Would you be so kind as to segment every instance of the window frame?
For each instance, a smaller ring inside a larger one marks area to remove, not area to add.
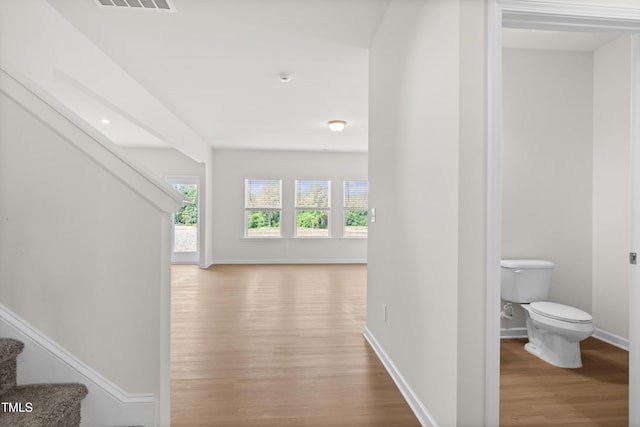
[[[295,178],[293,183],[294,187],[293,195],[294,197],[293,209],[294,207],[293,224],[293,238],[312,239],[329,239],[332,237],[331,226],[331,191],[332,183],[330,179],[301,179]],[[299,182],[320,183],[326,183],[327,193],[327,203],[326,207],[314,206],[298,206],[299,198],[298,196]],[[300,235],[298,228],[298,213],[303,211],[321,211],[325,212],[327,222],[326,229],[326,235],[320,235],[316,236],[310,235]]]
[[[283,219],[283,205],[282,201],[283,197],[283,179],[267,179],[245,178],[244,183],[244,237],[251,239],[277,239],[283,237],[282,221]],[[279,202],[278,206],[248,206],[249,198],[249,183],[253,181],[276,182],[278,183],[279,198]],[[278,211],[280,216],[279,220],[278,235],[250,235],[248,221],[250,212],[269,212],[272,211]]]
[[[368,201],[369,193],[369,183],[368,179],[343,178],[342,189],[343,190],[342,197],[342,238],[349,239],[368,239],[369,215],[369,205]],[[362,183],[362,182],[366,183],[366,207],[358,209],[359,208],[351,208],[347,206],[347,192],[346,190],[347,182]],[[351,211],[358,211],[366,213],[367,224],[366,235],[362,236],[354,235],[347,235],[346,232],[347,228],[346,221],[346,213]]]

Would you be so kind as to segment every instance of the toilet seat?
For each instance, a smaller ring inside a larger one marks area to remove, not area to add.
[[[533,302],[529,304],[531,311],[541,316],[565,322],[574,323],[587,324],[592,323],[592,316],[589,314],[577,308],[552,302],[544,301],[539,302]]]

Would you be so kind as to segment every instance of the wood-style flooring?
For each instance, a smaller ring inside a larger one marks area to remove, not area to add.
[[[418,422],[388,374],[362,336],[366,312],[366,267],[359,265],[218,266],[205,270],[192,266],[175,265],[172,271],[172,426],[418,426]],[[526,352],[523,347],[526,340],[502,340],[500,426],[628,426],[628,352],[591,338],[582,342],[583,368],[574,370],[554,367]]]
[[[172,361],[171,376],[172,426],[419,426],[418,422],[390,377],[363,337],[366,312],[366,267],[361,265],[307,265],[217,266],[204,270],[191,266],[175,265],[172,270]]]
[[[527,339],[510,339],[502,340],[501,347],[500,423],[502,427],[521,426],[579,426],[628,427],[628,352],[593,338],[589,338],[581,343],[583,367],[578,369],[565,369],[552,366],[523,350]]]

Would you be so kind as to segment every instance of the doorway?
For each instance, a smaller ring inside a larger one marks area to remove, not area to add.
[[[595,32],[602,31],[632,34],[632,75],[636,81],[640,73],[639,52],[640,10],[601,6],[550,4],[524,0],[516,2],[508,0],[490,0],[488,28],[489,71],[488,76],[489,99],[488,112],[489,145],[488,168],[488,211],[489,217],[487,247],[487,348],[486,425],[499,425],[499,385],[500,381],[499,340],[500,320],[495,312],[500,295],[500,260],[502,253],[502,168],[501,164],[502,102],[502,27],[542,30]],[[636,402],[640,397],[640,381],[638,355],[640,351],[640,322],[630,309],[629,323],[630,370],[629,375],[629,402]],[[634,81],[632,85],[632,110],[634,118],[631,123],[632,157],[638,165],[638,152],[640,123],[638,82]],[[634,201],[631,208],[632,227],[630,251],[634,251],[640,242],[638,235],[638,212],[639,188],[637,177],[630,179]],[[640,294],[637,290],[640,278],[637,266],[631,265],[630,272],[629,300],[631,304],[640,304]],[[640,408],[630,403],[629,421],[631,425],[640,424]],[[632,176],[639,174],[638,167],[632,169]],[[626,253],[618,254],[625,257]]]
[[[200,216],[199,189],[199,177],[190,176],[186,177],[182,177],[167,177],[166,180],[173,188],[184,196],[186,200],[192,202],[182,206],[178,211],[173,214],[172,229],[172,264],[198,264],[200,256],[199,218]]]

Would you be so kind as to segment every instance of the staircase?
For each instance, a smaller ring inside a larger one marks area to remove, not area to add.
[[[81,384],[39,384],[17,385],[17,357],[22,351],[25,345],[21,342],[13,339],[0,339],[0,427],[76,427],[80,426],[81,413],[80,409],[81,401],[87,394],[87,388]]]

